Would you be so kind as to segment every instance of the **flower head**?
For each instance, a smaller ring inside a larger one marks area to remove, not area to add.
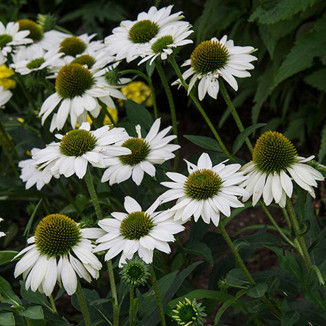
[[[146,106],[152,106],[153,104],[152,98],[151,91],[148,85],[141,81],[134,81],[125,86],[121,88],[121,92],[129,99],[139,104],[143,104],[146,100]]]
[[[70,296],[76,291],[77,285],[77,275],[90,283],[91,277],[98,278],[101,267],[101,263],[92,252],[93,246],[90,240],[99,237],[102,233],[100,229],[81,229],[75,221],[65,215],[57,214],[52,214],[43,218],[36,228],[34,236],[28,239],[29,246],[20,252],[15,258],[24,255],[17,264],[15,268],[14,276],[17,277],[21,274],[26,278],[25,288],[34,291],[39,291],[49,296],[52,292],[57,281],[62,285]]]
[[[170,6],[159,9],[159,10],[155,7],[151,7],[148,12],[142,12],[138,14],[137,20],[133,21],[128,20],[120,22],[120,26],[114,29],[112,34],[105,39],[105,43],[110,47],[113,54],[116,54],[116,59],[119,60],[126,59],[128,63],[140,56],[142,57],[150,50],[151,46],[150,41],[156,37],[158,38],[162,35],[166,35],[168,34],[167,30],[176,25],[181,26],[182,22],[179,22],[183,17],[181,12],[171,14],[172,6],[171,4]],[[188,23],[184,22],[183,23],[189,25]]]
[[[304,163],[313,159],[314,156],[304,158],[297,155],[296,149],[290,140],[278,132],[267,131],[257,141],[253,153],[253,160],[243,167],[243,173],[248,175],[248,179],[242,184],[249,193],[243,197],[244,201],[248,200],[250,196],[253,196],[253,205],[255,205],[262,196],[266,205],[270,205],[273,200],[282,207],[285,207],[286,201],[286,196],[291,198],[293,190],[292,178],[300,187],[309,192],[312,197],[316,197],[313,188],[317,186],[317,181],[325,180],[322,174],[312,167]]]
[[[167,242],[176,240],[173,235],[184,230],[184,227],[171,219],[172,213],[168,211],[158,212],[154,212],[158,204],[157,201],[144,212],[140,205],[132,197],[126,196],[124,204],[127,213],[117,212],[112,212],[112,218],[106,218],[99,221],[98,225],[107,233],[96,241],[100,244],[95,248],[94,252],[106,250],[105,261],[110,260],[122,252],[119,264],[120,267],[137,252],[140,258],[147,264],[151,263],[153,259],[153,252],[155,248],[166,253],[170,253],[170,248]]]
[[[101,181],[105,182],[109,180],[110,185],[117,183],[123,182],[131,177],[134,182],[139,185],[143,179],[145,172],[153,177],[156,172],[154,164],[160,164],[174,157],[173,151],[177,150],[181,146],[168,143],[177,137],[173,135],[164,137],[172,127],[168,127],[159,132],[160,124],[160,119],[157,119],[149,131],[146,137],[142,138],[140,130],[140,126],[137,127],[138,137],[130,137],[122,142],[118,143],[120,146],[131,149],[131,154],[107,159],[106,162],[109,167],[104,173]]]
[[[125,264],[123,264],[122,269],[120,273],[123,281],[128,284],[130,284],[134,286],[138,286],[143,285],[146,283],[149,276],[148,267],[148,265],[144,263],[145,262],[138,257],[136,256],[131,259],[132,260],[127,259]]]
[[[238,85],[234,76],[240,78],[249,77],[250,73],[247,71],[255,68],[250,62],[258,59],[250,54],[254,52],[254,48],[250,46],[243,47],[239,46],[234,46],[233,40],[227,40],[227,36],[223,36],[220,41],[216,38],[200,43],[193,51],[190,59],[185,62],[183,66],[192,66],[183,73],[183,78],[186,79],[192,76],[189,83],[188,93],[189,93],[198,79],[200,80],[198,87],[198,96],[201,101],[204,98],[206,93],[216,100],[219,89],[219,85],[218,78],[221,76],[234,90],[238,90]]]
[[[167,191],[160,196],[161,202],[166,202],[177,199],[176,205],[170,209],[175,212],[174,219],[177,220],[187,221],[193,215],[196,222],[201,215],[204,222],[209,224],[211,219],[215,226],[219,225],[220,213],[230,217],[231,211],[230,207],[242,207],[243,205],[236,197],[247,194],[247,192],[241,187],[237,185],[246,179],[241,172],[236,172],[242,167],[238,164],[223,165],[223,162],[217,165],[213,166],[210,158],[208,154],[204,153],[200,157],[197,165],[187,162],[189,175],[187,177],[181,174],[172,172],[166,174],[174,182],[162,182],[161,184],[171,189]]]
[[[204,324],[204,317],[207,315],[204,311],[204,307],[201,306],[201,303],[197,303],[195,299],[191,302],[188,298],[185,298],[183,302],[179,301],[175,309],[171,310],[176,314],[172,316],[180,326],[203,326]]]

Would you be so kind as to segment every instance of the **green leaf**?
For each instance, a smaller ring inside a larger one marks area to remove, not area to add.
[[[21,281],[20,283],[21,289],[20,291],[22,298],[30,303],[35,303],[33,304],[41,305],[48,308],[48,309],[52,311],[52,308],[47,299],[46,295],[37,291],[35,292],[29,289],[30,290],[26,290],[24,281]]]
[[[326,92],[326,67],[323,68],[318,70],[309,75],[305,78],[304,77],[305,82],[321,91]]]
[[[149,77],[151,77],[153,73],[155,70],[155,66],[154,61],[150,66],[150,61],[152,60],[148,60],[146,63],[146,72]]]
[[[19,311],[19,313],[20,315],[31,319],[44,319],[44,315],[43,310],[41,306],[31,306],[26,309],[27,310]]]
[[[20,299],[14,292],[9,282],[8,282],[3,278],[0,275],[0,293],[4,298],[3,302],[4,302],[8,303],[17,307],[21,307],[22,304]]]
[[[183,136],[194,144],[204,149],[212,151],[223,152],[217,141],[209,137],[203,136],[189,135],[185,135]]]
[[[208,247],[206,243],[198,241],[192,241],[194,242],[187,243],[187,244],[184,248],[185,253],[196,256],[202,258],[210,264],[212,265],[214,264],[214,260],[213,258],[211,249]]]
[[[125,101],[126,108],[126,112],[128,117],[131,122],[135,125],[139,124],[147,130],[149,130],[151,127],[153,123],[153,119],[151,115],[147,109],[142,105],[130,100]]]
[[[5,251],[0,251],[0,265],[7,263],[12,261],[12,260],[18,253],[18,251],[11,251],[7,250]]]
[[[250,135],[256,130],[267,124],[264,123],[257,123],[259,124],[255,124],[247,128],[238,135],[234,142],[232,150],[233,155],[239,150],[245,141],[246,138]]]
[[[291,50],[288,54],[278,70],[275,76],[273,84],[274,88],[284,80],[289,77],[312,66],[314,58],[323,56],[325,54],[326,40],[325,36],[326,32],[326,16],[324,15],[317,21],[312,31],[304,35],[297,40]]]
[[[321,136],[321,143],[318,155],[319,162],[323,162],[322,161],[326,154],[326,124],[325,124],[322,131]]]
[[[281,0],[274,3],[276,4],[268,8],[264,8],[263,5],[257,7],[255,11],[251,15],[248,20],[252,22],[257,19],[261,24],[272,24],[290,18],[297,13],[302,11],[322,0]]]
[[[14,315],[12,312],[8,312],[4,313],[0,313],[0,325],[3,326],[15,326],[15,322]]]
[[[262,297],[266,293],[268,288],[268,284],[264,282],[265,283],[259,283],[255,285],[250,286],[247,291],[247,295],[252,298],[258,298]]]
[[[299,319],[300,318],[300,314],[296,311],[292,311],[287,311],[282,317],[281,322],[281,326],[291,326],[295,324]]]
[[[44,198],[41,198],[35,208],[30,218],[29,219],[27,224],[23,235],[28,237],[30,232],[35,215],[43,199]]]
[[[247,277],[246,276],[243,271],[239,268],[234,268],[236,269],[232,269],[226,276],[225,282],[226,280],[226,282],[232,285],[241,286],[247,286],[250,284]]]

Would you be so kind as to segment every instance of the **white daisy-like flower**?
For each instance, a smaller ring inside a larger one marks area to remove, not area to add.
[[[12,96],[12,92],[9,92],[11,91],[5,89],[1,84],[0,86],[0,107],[7,103],[11,98]]]
[[[112,97],[123,99],[127,98],[116,88],[119,86],[114,86],[108,83],[105,77],[106,69],[98,70],[100,71],[89,69],[84,65],[77,63],[70,63],[62,67],[58,73],[55,83],[56,88],[56,92],[46,99],[41,108],[39,115],[42,116],[42,124],[53,111],[58,107],[57,111],[52,117],[50,129],[51,132],[56,129],[62,129],[69,115],[72,128],[76,127],[76,123],[80,124],[87,121],[87,112],[96,118],[100,111],[99,100],[111,108],[116,108]]]
[[[67,178],[75,174],[81,179],[84,177],[89,162],[94,167],[104,168],[108,166],[105,162],[106,157],[127,155],[131,153],[130,149],[113,144],[129,137],[124,128],[111,128],[108,126],[104,126],[94,131],[90,131],[90,124],[87,122],[81,125],[79,129],[75,129],[70,131],[64,135],[57,134],[56,136],[61,142],[53,142],[43,149],[35,153],[32,158],[37,166],[43,169],[48,166],[52,175],[63,175]]]
[[[19,31],[19,24],[14,22],[10,22],[5,26],[0,20],[0,50],[5,57],[6,55],[12,51],[12,48],[21,45],[28,44],[33,42],[32,39],[26,37],[29,35],[29,31],[25,30],[23,31]]]
[[[112,218],[106,218],[99,221],[98,225],[107,233],[95,241],[100,244],[93,250],[96,252],[107,250],[105,257],[106,261],[113,258],[122,252],[119,264],[120,268],[126,261],[126,259],[132,259],[133,255],[137,252],[140,258],[147,264],[152,263],[154,248],[166,253],[172,252],[167,242],[175,241],[174,234],[178,233],[184,230],[183,226],[171,219],[172,213],[171,211],[154,212],[158,205],[157,201],[144,212],[140,205],[132,198],[128,196],[125,199],[124,206],[127,213],[117,212],[112,212]]]
[[[174,219],[177,220],[187,221],[193,215],[196,222],[201,215],[204,222],[209,224],[211,220],[216,227],[219,223],[221,213],[226,216],[230,216],[231,212],[231,208],[243,207],[243,203],[238,200],[236,196],[244,196],[248,192],[238,185],[246,179],[242,172],[236,172],[241,168],[240,164],[233,164],[225,165],[224,162],[214,166],[213,165],[208,153],[204,153],[199,157],[197,165],[186,161],[189,173],[188,177],[178,173],[168,172],[167,175],[173,182],[162,182],[161,184],[171,189],[161,195],[160,199],[163,203],[177,199],[176,204],[170,209],[175,212]]]
[[[160,35],[164,35],[164,29],[172,27],[176,22],[178,26],[180,26],[179,21],[184,17],[180,11],[171,15],[172,5],[160,9],[159,10],[154,6],[149,9],[148,13],[144,12],[139,13],[135,21],[126,20],[121,22],[119,27],[113,29],[113,34],[105,38],[105,42],[110,48],[113,54],[116,54],[116,59],[119,60],[126,59],[127,63],[140,56],[143,57],[145,52],[149,50],[151,46],[150,41],[155,37],[160,37]]]
[[[162,35],[159,37],[154,37],[150,42],[151,46],[145,53],[146,56],[137,64],[139,65],[149,60],[150,60],[150,66],[158,56],[162,60],[167,60],[168,56],[172,54],[174,50],[174,48],[182,46],[188,44],[193,43],[193,41],[186,38],[194,31],[190,30],[191,26],[190,24],[181,24],[181,27],[174,23],[166,32],[167,34]]]
[[[0,231],[0,237],[2,237],[6,235],[5,233]],[[3,221],[2,217],[1,219],[0,217],[0,222]]]
[[[26,48],[27,47],[23,47],[18,50],[16,54],[13,55],[13,64],[10,65],[14,70],[22,75],[30,74],[32,71],[36,71],[58,66],[61,62],[60,58],[62,55],[62,53],[59,53],[55,50],[45,51],[38,43],[30,46],[28,52]]]
[[[29,287],[34,292],[38,290],[48,296],[52,293],[57,282],[62,285],[69,295],[71,295],[76,292],[77,284],[77,276],[91,283],[91,277],[97,279],[102,266],[99,260],[92,252],[94,246],[89,239],[96,239],[104,233],[98,228],[81,229],[75,221],[65,215],[57,214],[52,214],[43,218],[36,228],[34,236],[28,239],[29,246],[21,251],[15,258],[24,255],[15,267],[14,276],[17,277],[22,274],[26,281],[25,286],[28,291]]]
[[[220,41],[216,38],[200,43],[193,51],[189,60],[186,60],[183,66],[192,66],[182,74],[185,80],[191,77],[189,84],[188,93],[190,92],[197,80],[200,80],[198,86],[198,96],[201,101],[205,97],[206,93],[213,98],[216,99],[219,91],[219,85],[218,78],[222,77],[236,92],[238,88],[237,80],[233,77],[245,78],[250,76],[250,73],[247,71],[255,68],[250,62],[258,59],[250,54],[256,50],[250,46],[234,46],[234,42],[231,40],[227,40],[227,36],[223,36]]]
[[[35,185],[38,190],[42,189],[44,185],[49,183],[53,177],[58,178],[61,176],[57,173],[53,174],[51,171],[51,166],[53,168],[54,162],[51,163],[44,166],[40,165],[36,161],[33,157],[36,157],[38,152],[43,150],[34,147],[31,151],[32,157],[31,159],[24,160],[19,162],[19,166],[21,169],[21,173],[20,177],[22,181],[26,183],[25,188],[28,189]]]
[[[175,157],[174,151],[181,147],[178,145],[168,143],[177,137],[175,135],[165,136],[170,131],[171,126],[159,132],[161,120],[157,119],[152,126],[145,138],[142,138],[141,134],[140,125],[136,126],[138,137],[130,137],[125,141],[117,143],[123,147],[131,149],[131,154],[118,157],[109,158],[105,160],[109,168],[104,173],[101,180],[103,182],[109,181],[109,185],[122,182],[132,177],[132,180],[139,186],[145,174],[146,173],[153,177],[155,176],[156,170],[153,164],[162,164],[166,161]]]
[[[267,131],[257,141],[253,153],[253,160],[245,165],[242,170],[249,178],[242,184],[249,193],[243,197],[244,202],[252,196],[254,206],[262,196],[266,205],[270,205],[273,200],[281,207],[284,208],[286,204],[286,196],[291,198],[293,191],[293,185],[291,177],[299,187],[309,192],[312,197],[316,197],[313,188],[317,186],[317,181],[325,180],[323,175],[318,171],[305,163],[313,159],[314,156],[304,158],[297,155],[296,149],[290,140],[278,132]]]

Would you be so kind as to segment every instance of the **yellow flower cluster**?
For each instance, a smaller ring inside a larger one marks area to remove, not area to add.
[[[150,89],[148,85],[141,81],[130,82],[127,86],[121,88],[121,92],[129,99],[139,104],[144,103],[142,102],[146,101],[146,106],[149,107],[153,106],[153,103]]]
[[[4,87],[4,89],[9,90],[7,89],[15,88],[16,86],[16,82],[8,77],[12,77],[10,76],[14,75],[14,71],[6,66],[7,65],[4,65],[0,66],[0,85]]]

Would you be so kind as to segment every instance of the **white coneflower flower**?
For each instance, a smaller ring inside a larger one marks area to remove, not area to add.
[[[109,181],[110,185],[124,181],[131,177],[134,182],[139,185],[143,179],[145,172],[151,176],[155,176],[156,170],[153,164],[161,164],[170,159],[176,156],[172,153],[181,147],[178,145],[170,144],[168,143],[177,137],[175,135],[165,136],[170,130],[170,126],[159,132],[160,124],[160,119],[157,119],[152,126],[145,138],[142,138],[139,124],[136,128],[139,137],[130,137],[125,141],[117,143],[123,147],[131,149],[131,154],[118,157],[115,157],[106,159],[106,163],[109,167],[104,173],[101,180],[103,182]]]
[[[22,31],[19,31],[19,23],[10,22],[5,26],[0,20],[0,50],[5,57],[6,55],[12,51],[12,47],[32,43],[32,39],[28,38],[27,37],[29,33],[30,32],[26,30]]]
[[[126,196],[124,204],[127,213],[117,212],[112,212],[112,218],[107,218],[103,219],[98,222],[99,226],[107,233],[96,241],[99,245],[94,250],[94,252],[108,250],[105,256],[106,261],[113,258],[122,252],[119,264],[120,267],[137,252],[140,258],[146,263],[151,263],[153,259],[153,250],[157,249],[166,253],[170,253],[170,248],[167,242],[175,241],[174,234],[184,231],[184,227],[171,219],[172,213],[168,211],[158,212],[154,212],[157,207],[157,201],[144,212],[140,205],[132,197]]]
[[[28,74],[34,71],[42,70],[48,68],[55,67],[61,63],[60,57],[63,55],[54,50],[48,51],[44,50],[39,44],[34,44],[30,46],[28,52],[24,46],[18,50],[16,54],[13,55],[13,64],[9,65],[18,73],[22,75]]]
[[[158,56],[162,60],[167,60],[168,56],[172,54],[174,50],[174,48],[182,46],[194,42],[186,38],[194,31],[190,30],[191,26],[190,24],[183,24],[180,26],[174,25],[165,33],[168,33],[154,38],[150,41],[151,47],[143,54],[147,55],[139,62],[139,65],[149,60],[151,65]]]
[[[11,98],[12,97],[12,93],[8,90],[6,90],[1,84],[0,87],[0,107],[7,103]]]
[[[140,56],[143,57],[145,52],[149,50],[151,46],[150,41],[155,37],[160,37],[164,30],[171,27],[175,24],[180,25],[179,20],[183,18],[181,11],[170,15],[173,6],[172,5],[159,9],[159,10],[154,6],[149,9],[148,13],[144,12],[139,13],[135,21],[126,20],[121,22],[119,27],[113,29],[113,34],[109,36],[105,39],[105,43],[109,46],[113,54],[116,54],[117,61],[118,60],[126,59],[128,63]]]
[[[62,284],[69,295],[75,293],[77,286],[77,276],[91,283],[91,277],[97,279],[102,266],[99,260],[92,252],[94,246],[89,239],[96,239],[104,233],[98,228],[81,229],[75,221],[65,215],[57,214],[52,214],[43,218],[36,228],[34,236],[28,239],[29,246],[21,251],[15,258],[24,255],[17,264],[14,273],[15,278],[22,274],[26,280],[25,287],[34,291],[38,290],[48,296],[52,293],[57,281]]]
[[[253,153],[253,160],[244,166],[242,170],[249,178],[242,184],[249,193],[243,197],[244,201],[248,200],[250,196],[253,196],[253,205],[255,205],[262,196],[266,205],[270,205],[273,200],[281,207],[285,208],[286,202],[286,196],[291,198],[293,191],[293,186],[291,178],[302,188],[310,193],[311,197],[316,197],[313,188],[317,186],[317,181],[325,180],[322,174],[309,165],[305,164],[308,161],[312,160],[314,156],[304,158],[297,155],[296,149],[290,140],[278,132],[267,131],[257,141]]]
[[[184,223],[193,215],[196,222],[201,215],[204,222],[208,224],[211,220],[216,227],[219,223],[221,213],[226,216],[230,216],[231,212],[231,207],[242,207],[243,205],[236,197],[248,194],[239,184],[246,179],[241,172],[236,172],[241,168],[240,164],[236,164],[224,165],[223,162],[217,165],[213,166],[210,158],[207,153],[203,153],[200,157],[197,165],[191,163],[187,161],[189,175],[187,177],[181,174],[168,171],[167,176],[174,182],[162,182],[161,184],[171,189],[159,196],[163,203],[177,199],[176,204],[170,209],[175,212],[174,219],[177,220],[181,219]]]
[[[54,142],[50,144],[45,148],[39,151],[33,155],[33,159],[39,167],[44,168],[50,165],[50,170],[53,175],[59,174],[67,177],[76,174],[80,179],[84,177],[87,169],[88,163],[95,167],[103,168],[107,167],[104,159],[108,157],[126,155],[130,154],[130,149],[123,147],[113,145],[117,142],[129,138],[124,128],[116,128],[110,129],[109,126],[104,126],[94,131],[90,131],[90,125],[86,122],[81,125],[79,129],[75,129],[70,131],[64,135],[56,135],[60,142]]]
[[[56,129],[60,130],[64,125],[69,115],[71,125],[74,129],[76,122],[80,124],[87,121],[87,113],[91,113],[92,117],[97,117],[100,111],[99,100],[114,109],[115,105],[111,97],[127,99],[116,87],[108,84],[104,76],[107,70],[103,69],[98,71],[89,69],[84,65],[77,63],[70,63],[62,67],[58,73],[55,83],[56,88],[56,92],[46,99],[41,108],[40,113],[42,117],[42,124],[46,120],[49,115],[58,107],[57,113],[53,114],[50,130],[51,132]]]
[[[0,237],[2,237],[6,235],[5,233],[0,231]],[[0,217],[0,222],[3,221],[2,217],[1,219]]]
[[[32,155],[31,159],[24,160],[19,162],[19,167],[22,169],[20,177],[22,181],[26,183],[25,187],[28,189],[32,187],[35,183],[38,190],[40,190],[43,186],[51,181],[52,177],[59,178],[59,174],[57,173],[53,174],[51,171],[51,167],[53,167],[54,163],[49,164],[43,167],[39,163],[38,165],[36,161],[33,157],[37,156],[37,153],[42,149],[35,148],[31,150]]]
[[[186,79],[192,76],[189,83],[188,93],[189,93],[198,79],[200,80],[198,86],[198,96],[201,101],[205,97],[206,93],[213,98],[216,99],[219,91],[219,85],[218,78],[222,77],[234,90],[238,90],[238,84],[234,76],[240,78],[249,77],[250,73],[247,71],[255,68],[250,62],[258,59],[250,54],[256,50],[250,46],[234,46],[233,40],[227,40],[227,36],[223,36],[220,41],[216,38],[202,42],[195,48],[191,55],[191,58],[184,63],[183,66],[192,66],[183,73],[183,78]]]

